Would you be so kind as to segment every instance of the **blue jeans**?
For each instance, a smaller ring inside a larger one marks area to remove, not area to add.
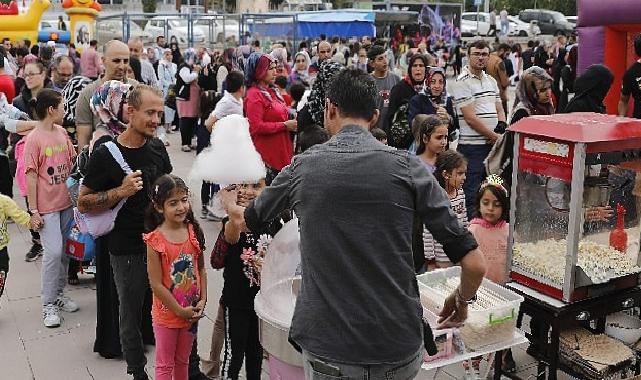
[[[476,213],[476,201],[477,193],[481,185],[485,178],[486,174],[484,165],[484,161],[488,155],[493,145],[486,144],[484,145],[476,145],[458,144],[457,151],[465,157],[468,162],[468,167],[466,175],[466,179],[463,185],[463,189],[465,194],[465,198],[468,220],[471,220]]]
[[[319,358],[307,351],[303,350],[303,356],[305,380],[410,380],[415,378],[419,371],[423,362],[422,347],[420,351],[398,364],[386,365],[354,365],[330,362]]]

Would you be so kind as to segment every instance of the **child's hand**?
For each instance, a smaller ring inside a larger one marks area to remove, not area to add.
[[[189,321],[194,321],[202,317],[202,315],[200,315],[200,311],[196,307],[192,306],[187,306],[189,307],[184,307],[179,311],[178,316],[184,319],[191,320]]]
[[[204,316],[204,312],[206,304],[206,300],[202,299],[196,304],[195,308],[198,312],[199,316],[200,317]]]
[[[34,231],[39,231],[44,226],[44,222],[42,218],[39,213],[35,213],[31,215],[30,222],[31,229]]]
[[[237,188],[230,186],[219,191],[221,202],[225,211],[229,213],[228,210],[237,204]]]

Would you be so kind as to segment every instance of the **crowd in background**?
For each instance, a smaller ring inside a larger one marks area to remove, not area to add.
[[[67,177],[77,173],[108,198],[108,184],[119,185],[123,177],[135,187],[139,177],[115,176],[118,180],[97,175],[97,164],[87,164],[94,153],[107,155],[109,151],[96,149],[110,139],[128,149],[119,138],[130,139],[132,124],[144,135],[144,123],[140,122],[141,93],[159,101],[160,112],[154,116],[156,143],[145,145],[145,154],[153,158],[153,174],[140,177],[141,189],[150,192],[153,181],[171,172],[167,135],[179,131],[181,152],[203,152],[218,121],[231,114],[247,117],[253,142],[267,169],[266,185],[291,163],[293,156],[330,139],[326,128],[327,90],[334,77],[348,67],[370,74],[376,85],[376,115],[370,123],[372,137],[394,148],[415,153],[443,187],[461,224],[473,231],[477,240],[491,246],[496,238],[483,235],[482,228],[500,225],[499,240],[507,238],[507,201],[511,172],[504,164],[497,173],[486,173],[486,165],[510,160],[491,154],[494,144],[511,144],[507,126],[527,116],[580,111],[605,112],[603,101],[614,78],[605,65],[591,65],[583,75],[577,75],[578,45],[561,34],[554,41],[529,41],[527,47],[503,42],[493,46],[483,41],[445,45],[442,40],[409,39],[395,44],[368,37],[350,41],[338,37],[304,41],[294,50],[287,42],[272,43],[267,50],[257,41],[235,48],[214,51],[203,47],[182,49],[177,42],[158,37],[154,46],[144,46],[142,40],[112,41],[101,47],[94,40],[81,55],[70,45],[67,55],[56,54],[55,45],[3,40],[0,63],[0,146],[3,162],[2,193],[13,199],[13,179],[27,185],[20,187],[32,220],[32,246],[24,258],[32,262],[43,254],[43,319],[46,327],[60,326],[59,311],[75,311],[80,307],[63,293],[64,283],[76,284],[79,262],[65,260],[59,249],[47,245],[41,235],[65,237],[72,206],[65,192],[54,186]],[[141,373],[145,360],[140,344],[153,342],[149,283],[125,284],[123,263],[114,257],[144,254],[130,247],[145,247],[140,234],[146,231],[140,212],[150,200],[134,199],[133,195],[121,212],[134,217],[117,219],[115,233],[123,239],[102,240],[101,254],[97,255],[98,309],[95,351],[107,358],[125,355],[128,371],[137,379],[147,378]],[[261,377],[256,327],[248,322],[234,322],[234,336],[244,336],[245,344],[232,337],[232,368],[222,376],[237,378],[244,352],[249,379]],[[453,264],[420,221],[413,227],[416,272]],[[64,153],[50,182],[39,174],[37,148],[47,144]],[[200,194],[202,219],[222,221],[211,206],[219,185],[203,181]],[[227,299],[218,315],[236,315],[234,321],[256,318],[254,312]],[[211,376],[220,376],[220,330],[215,330],[207,373]],[[629,84],[636,76],[626,74],[620,111],[625,115],[629,96],[639,99],[639,87]],[[196,345],[189,344],[189,379],[206,376],[200,372]],[[35,195],[36,182],[41,195],[50,191],[57,203]],[[505,259],[505,253],[488,248],[486,253]],[[499,174],[503,181],[487,181],[486,174]],[[505,282],[505,273],[493,273],[492,280]],[[40,131],[45,129],[66,133],[52,137]],[[147,168],[132,152],[125,157]],[[6,279],[7,268],[0,268],[0,284]],[[515,99],[510,105],[509,87],[514,87]],[[119,167],[103,167],[101,172],[119,171]],[[254,291],[234,296],[254,298]],[[131,286],[140,288],[139,293],[126,291]],[[141,259],[139,270],[146,270]]]

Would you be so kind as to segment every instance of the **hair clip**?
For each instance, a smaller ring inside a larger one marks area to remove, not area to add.
[[[156,196],[158,195],[159,185],[156,185],[154,191],[154,195]]]
[[[495,174],[490,174],[492,175],[487,176],[480,188],[480,191],[484,190],[487,186],[493,186],[501,190],[505,193],[506,197],[508,194],[507,189],[503,186],[504,182],[504,181],[500,176]]]

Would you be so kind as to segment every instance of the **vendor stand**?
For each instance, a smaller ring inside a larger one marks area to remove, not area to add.
[[[607,314],[641,305],[641,291],[639,287],[639,245],[640,231],[637,204],[631,190],[638,181],[636,172],[631,170],[641,158],[641,121],[613,116],[587,113],[549,116],[536,116],[524,119],[509,128],[515,134],[508,256],[508,270],[514,282],[507,287],[524,297],[520,314],[527,314],[546,330],[551,327],[550,342],[546,334],[530,337],[540,350],[539,375],[548,367],[548,379],[557,379],[557,367],[577,377],[577,360],[570,361],[571,366],[559,365],[560,357],[573,358],[562,348],[563,332],[581,325],[596,333],[603,333]],[[604,371],[593,375],[599,376],[616,369],[597,366]],[[589,373],[582,372],[578,365],[580,378],[591,378]],[[517,323],[520,328],[522,315]]]

